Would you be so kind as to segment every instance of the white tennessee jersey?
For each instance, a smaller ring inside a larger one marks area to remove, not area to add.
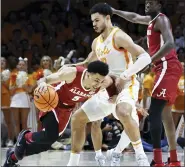
[[[121,73],[125,71],[129,66],[133,64],[133,62],[131,54],[125,49],[120,49],[116,48],[114,41],[114,36],[116,32],[120,30],[118,27],[114,27],[110,34],[108,36],[103,42],[103,40],[101,35],[98,36],[96,42],[96,46],[95,51],[98,59],[108,64],[110,73],[111,74],[116,76],[119,77]]]

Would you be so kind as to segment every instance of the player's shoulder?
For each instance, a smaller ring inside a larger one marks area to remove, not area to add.
[[[160,13],[158,17],[156,19],[156,23],[158,24],[162,24],[162,25],[166,23],[170,23],[170,22],[169,18],[165,15],[166,14]]]
[[[124,41],[124,45],[128,43],[129,40],[130,42],[131,38],[126,32],[122,31],[124,30],[118,29],[120,30],[116,31],[113,38],[114,38],[115,44],[119,44],[117,45],[122,44],[122,46]]]
[[[87,69],[83,66],[76,66],[76,71],[77,73],[81,73],[85,70]]]
[[[100,36],[96,37],[93,41],[92,44],[91,48],[92,46],[92,50],[94,50],[98,39],[99,37]]]

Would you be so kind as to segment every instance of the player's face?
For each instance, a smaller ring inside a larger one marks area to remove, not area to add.
[[[6,67],[6,59],[2,57],[1,58],[1,69],[5,69]]]
[[[145,12],[146,14],[150,14],[159,10],[160,6],[160,5],[157,0],[146,0],[145,3]]]
[[[102,15],[98,13],[95,13],[91,15],[92,25],[93,23],[93,29],[96,31],[94,32],[101,33],[105,30],[107,21],[107,18],[108,20],[107,16]]]
[[[99,88],[100,88],[100,87],[102,84],[105,78],[106,77],[99,75],[101,74],[95,73],[97,74],[91,73],[89,73],[89,78],[90,88],[91,90],[95,90]]]

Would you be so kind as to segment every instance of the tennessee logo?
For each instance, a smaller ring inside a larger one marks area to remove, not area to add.
[[[166,97],[166,89],[162,89],[162,90],[158,95],[157,93],[157,97],[162,97],[160,96],[165,97]]]
[[[111,49],[108,49],[105,45],[104,49],[98,48],[97,51],[97,55],[100,56],[106,55],[110,53]]]

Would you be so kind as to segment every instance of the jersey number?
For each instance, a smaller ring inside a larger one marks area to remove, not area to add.
[[[79,96],[75,96],[71,99],[74,101],[78,101],[81,97]]]

